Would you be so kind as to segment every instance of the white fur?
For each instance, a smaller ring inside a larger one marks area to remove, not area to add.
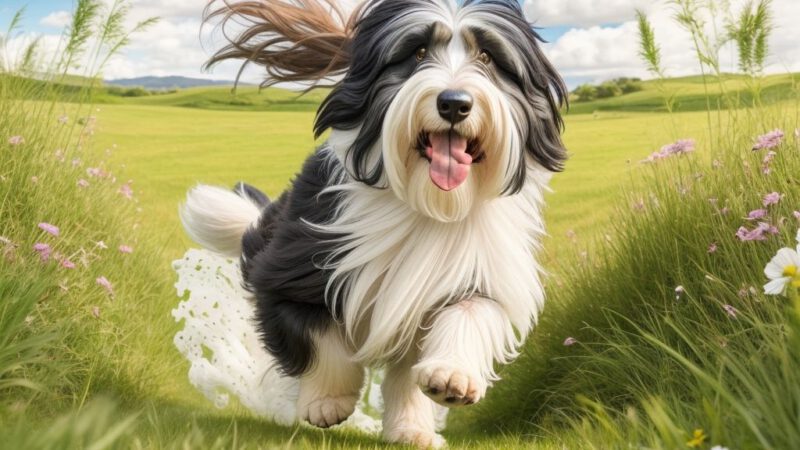
[[[316,358],[312,369],[300,378],[300,389],[297,407],[298,418],[320,427],[326,428],[340,423],[346,419],[354,412],[364,380],[364,368],[351,360],[351,354],[345,346],[340,332],[336,327],[331,327],[323,336],[315,337]]]
[[[191,239],[208,249],[229,257],[239,257],[241,253],[241,239],[248,228],[259,219],[260,209],[255,203],[246,198],[243,192],[240,196],[228,189],[204,185],[199,185],[188,193],[186,203],[182,205],[179,212],[184,228]]]

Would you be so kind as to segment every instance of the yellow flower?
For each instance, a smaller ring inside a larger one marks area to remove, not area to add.
[[[696,429],[693,433],[693,438],[686,443],[688,447],[695,448],[699,447],[703,444],[707,437],[702,429]]]

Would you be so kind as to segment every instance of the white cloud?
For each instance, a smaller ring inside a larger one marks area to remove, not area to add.
[[[526,0],[523,5],[528,18],[538,26],[557,26],[562,25],[577,27],[586,27],[597,25],[621,23],[633,19],[636,9],[649,11],[663,3],[657,0]]]
[[[553,43],[545,45],[545,51],[565,77],[589,77],[597,81],[623,76],[650,77],[638,54],[638,30],[636,20],[629,19],[620,25],[602,27],[597,25],[571,29]],[[645,8],[654,27],[658,44],[661,48],[663,63],[669,76],[680,76],[700,73],[690,35],[673,18],[674,12],[670,7],[660,2],[648,2]],[[794,23],[800,15],[800,3],[795,0],[773,0],[772,5],[776,29],[770,42],[771,55],[766,68],[767,73],[779,73],[789,71],[800,71],[800,30]],[[569,2],[553,2],[552,11],[563,14],[574,4],[586,7],[578,19],[586,21],[588,17],[596,17],[595,23],[605,23],[607,13],[601,8],[616,6],[618,1],[603,2],[603,7],[596,6],[600,3],[588,0],[576,0]],[[732,44],[728,44],[719,52],[723,71],[737,72],[735,50]],[[554,13],[546,18],[553,23],[558,23],[566,18]],[[734,0],[734,6],[730,12],[737,13],[743,4],[743,0]],[[532,3],[547,5],[543,0],[529,0],[525,3],[529,11]],[[713,35],[710,17],[707,34]],[[725,19],[717,17],[719,24]]]
[[[59,28],[63,28],[67,26],[71,21],[71,13],[67,11],[55,11],[40,20],[40,25],[47,27]]]

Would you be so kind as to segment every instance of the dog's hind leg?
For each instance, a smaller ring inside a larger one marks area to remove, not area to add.
[[[383,436],[386,441],[394,443],[413,445],[419,448],[442,448],[446,443],[442,437],[436,433],[436,413],[437,405],[420,391],[412,374],[412,367],[416,359],[416,354],[409,354],[400,362],[388,368],[382,386],[382,391],[384,404],[383,425]]]
[[[496,301],[480,297],[475,297],[449,306],[441,311],[434,317],[432,326],[423,340],[420,360],[412,369],[414,380],[425,394],[440,405],[448,407],[471,405],[482,399],[490,382],[496,378],[493,366],[495,362],[506,363],[515,357],[518,340],[507,314]]]
[[[318,427],[326,428],[343,422],[354,412],[364,380],[364,370],[362,366],[352,361],[352,354],[344,343],[341,331],[337,326],[332,324],[323,332],[316,335],[313,339],[316,350],[312,365],[307,372],[300,377],[300,391],[297,406],[298,418]]]

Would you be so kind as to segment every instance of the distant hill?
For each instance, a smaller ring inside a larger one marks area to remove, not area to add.
[[[110,86],[131,87],[140,87],[152,90],[160,90],[181,89],[197,87],[222,86],[233,86],[236,82],[225,80],[212,80],[175,76],[158,77],[154,76],[146,76],[137,78],[110,80],[106,80],[105,84]],[[239,82],[240,86],[247,86],[252,84]]]

